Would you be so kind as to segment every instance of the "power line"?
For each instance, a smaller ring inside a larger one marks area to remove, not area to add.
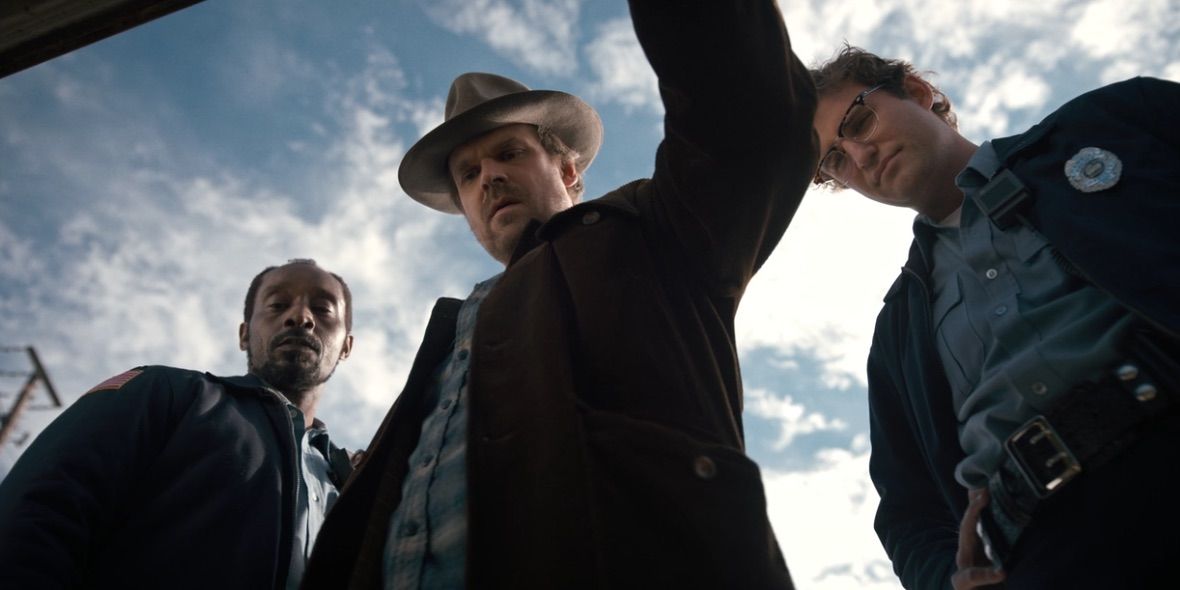
[[[31,370],[21,371],[11,371],[7,370],[0,372],[0,376],[13,377],[25,377],[26,380],[10,410],[0,416],[0,445],[4,444],[12,434],[21,415],[28,406],[33,396],[34,388],[39,384],[43,384],[48,393],[54,408],[61,407],[62,403],[34,348],[30,346],[26,347],[0,346],[0,353],[9,353],[26,352],[31,366]],[[28,436],[14,442],[18,445],[22,444]]]

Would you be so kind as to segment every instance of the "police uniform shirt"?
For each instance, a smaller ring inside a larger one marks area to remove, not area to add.
[[[1020,223],[1002,231],[977,207],[971,197],[1000,167],[991,142],[984,142],[955,182],[966,195],[956,224],[941,225],[922,215],[915,221],[915,236],[931,240],[933,301],[932,316],[938,354],[951,386],[961,445],[967,456],[956,468],[956,479],[970,488],[981,488],[1003,458],[1003,444],[1008,435],[1081,381],[1100,378],[1120,358],[1117,348],[1131,323],[1131,315],[1107,294],[1065,271],[1055,259],[1052,246],[1037,231]]]

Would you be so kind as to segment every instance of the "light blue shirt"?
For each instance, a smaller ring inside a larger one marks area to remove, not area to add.
[[[410,457],[400,503],[393,513],[387,535],[384,564],[384,586],[387,590],[450,589],[464,588],[467,550],[466,478],[467,424],[467,379],[472,338],[479,306],[501,275],[498,275],[476,285],[472,293],[461,306],[457,320],[455,341],[450,355],[437,368],[428,391],[432,397],[433,409],[424,419],[418,443]]]
[[[330,465],[328,459],[329,441],[326,429],[318,421],[309,429],[304,429],[305,418],[303,413],[283,396],[279,395],[285,403],[292,422],[292,428],[296,443],[300,466],[292,554],[286,588],[290,590],[298,590],[309,557],[327,512],[340,494],[330,478]]]
[[[1040,233],[1021,223],[1001,230],[978,208],[971,197],[1001,166],[990,142],[984,142],[955,182],[966,194],[957,225],[942,226],[921,215],[915,223],[934,227],[932,276],[933,292],[932,318],[936,336],[936,347],[952,389],[954,408],[958,418],[960,443],[967,456],[956,468],[956,480],[971,488],[983,487],[1004,457],[1003,442],[1017,427],[1044,411],[1079,382],[1102,378],[1121,358],[1118,349],[1132,320],[1130,313],[1104,292],[1064,270],[1054,258],[1054,250]]]

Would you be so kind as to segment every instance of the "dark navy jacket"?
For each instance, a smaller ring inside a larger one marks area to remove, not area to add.
[[[39,435],[0,485],[0,588],[130,588],[259,589],[284,587],[291,559],[298,469],[291,419],[283,403],[255,376],[223,378],[187,370],[152,365],[117,389],[96,390],[81,397]],[[344,452],[333,448],[331,465],[340,485],[349,468]]]
[[[1149,78],[1136,78],[1087,93],[1071,101],[1024,134],[992,141],[1001,162],[1025,184],[1033,198],[1022,212],[1028,223],[1049,241],[1060,260],[1159,329],[1174,336],[1180,334],[1180,170],[1180,84]],[[868,364],[872,452],[870,471],[881,498],[874,526],[906,588],[950,588],[959,521],[966,506],[966,490],[953,479],[954,468],[962,458],[949,384],[935,349],[930,304],[930,255],[915,242],[903,271],[886,295],[884,307],[878,318]],[[1109,189],[1086,194],[1071,187],[1064,171],[1066,161],[1086,147],[1098,147],[1118,155],[1123,167],[1118,183]]]

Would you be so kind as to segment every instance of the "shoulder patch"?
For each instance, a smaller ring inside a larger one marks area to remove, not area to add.
[[[98,384],[86,392],[86,394],[104,390],[117,390],[136,377],[144,371],[140,369],[133,369],[110,378]]]

